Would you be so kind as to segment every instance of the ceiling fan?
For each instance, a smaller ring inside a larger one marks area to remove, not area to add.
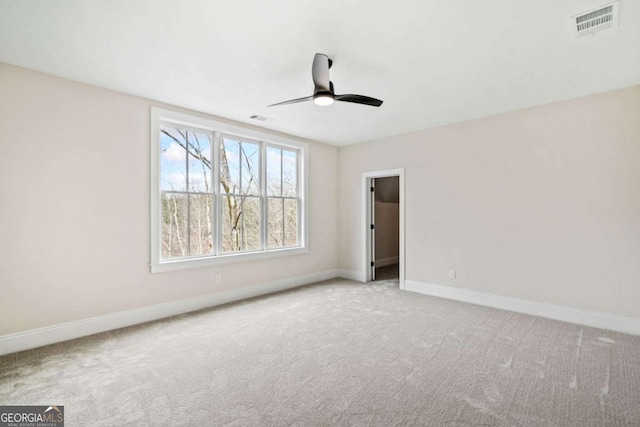
[[[373,98],[361,95],[348,94],[340,95],[335,95],[333,83],[329,79],[329,70],[334,62],[325,55],[316,52],[312,67],[312,76],[315,87],[313,95],[307,97],[290,100],[270,105],[267,107],[291,104],[308,101],[313,101],[315,104],[323,106],[330,105],[335,101],[349,102],[377,107],[381,106],[383,101]]]

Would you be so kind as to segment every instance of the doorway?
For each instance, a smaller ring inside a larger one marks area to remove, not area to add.
[[[392,177],[372,178],[373,195],[372,200],[372,207],[373,211],[372,218],[373,263],[372,280],[378,281],[399,280],[399,176],[390,176]]]
[[[396,169],[363,173],[363,210],[364,236],[363,240],[365,252],[364,261],[365,277],[366,281],[384,281],[390,284],[397,283],[400,289],[404,289],[404,169]]]

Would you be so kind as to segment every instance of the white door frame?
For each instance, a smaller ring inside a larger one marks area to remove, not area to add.
[[[371,274],[370,264],[373,260],[371,258],[373,244],[370,231],[371,217],[372,194],[370,190],[372,179],[399,176],[399,289],[405,290],[405,213],[404,168],[366,172],[362,173],[362,223],[362,251],[363,249],[362,264],[365,275],[365,282],[372,281]]]

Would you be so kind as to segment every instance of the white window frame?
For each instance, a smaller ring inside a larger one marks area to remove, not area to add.
[[[229,263],[308,253],[308,219],[309,215],[308,204],[308,144],[297,140],[267,133],[256,129],[163,109],[151,106],[151,124],[150,211],[150,269],[152,273],[211,266]],[[160,178],[160,129],[163,124],[214,133],[212,164],[217,165],[212,169],[213,193],[215,216],[214,254],[172,259],[161,259],[161,235]],[[261,146],[261,203],[265,204],[262,209],[261,237],[262,249],[258,251],[230,253],[220,253],[218,243],[220,239],[221,225],[219,171],[219,145],[223,136],[235,138],[249,142],[259,142]],[[299,246],[268,249],[266,244],[267,216],[266,202],[269,197],[266,193],[266,146],[273,146],[277,148],[294,149],[298,151],[298,190],[299,194],[298,229]]]

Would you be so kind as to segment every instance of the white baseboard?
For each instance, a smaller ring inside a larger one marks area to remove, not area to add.
[[[366,276],[364,272],[344,269],[340,269],[338,273],[338,276],[343,278],[361,282],[366,282]]]
[[[338,270],[327,270],[321,272],[238,288],[204,296],[190,298],[91,318],[27,331],[9,335],[0,336],[0,355],[12,353],[116,329],[211,307],[248,298],[280,291],[342,276]]]
[[[425,283],[409,280],[405,280],[405,290],[443,298],[460,301],[532,315],[604,329],[635,335],[640,335],[640,319],[632,318],[568,307],[503,296],[434,284]]]
[[[396,256],[392,257],[382,258],[375,261],[375,266],[378,267],[382,267],[399,263],[399,256]]]

